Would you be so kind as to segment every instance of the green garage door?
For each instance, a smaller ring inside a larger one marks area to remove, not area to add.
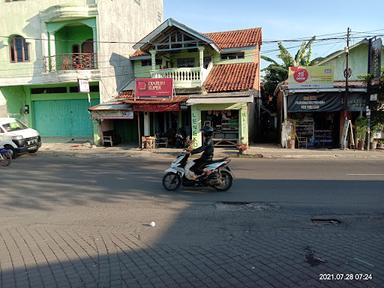
[[[88,101],[82,99],[80,100],[55,100],[33,101],[34,125],[41,135],[47,137],[92,137],[93,133],[93,128],[91,118],[88,111],[89,105]],[[91,106],[98,104],[98,100],[92,100]]]

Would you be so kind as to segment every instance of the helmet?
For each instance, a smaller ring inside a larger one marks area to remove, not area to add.
[[[214,129],[212,127],[208,126],[204,126],[200,131],[202,132],[204,137],[211,137],[213,135]]]

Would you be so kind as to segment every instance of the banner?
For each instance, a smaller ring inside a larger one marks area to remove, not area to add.
[[[331,93],[309,94],[299,93],[287,96],[288,112],[329,112],[342,111],[344,108],[344,93]],[[353,93],[349,93],[347,101],[347,111],[353,111],[355,112],[364,111],[367,101],[365,94]]]
[[[334,74],[333,68],[328,66],[310,66],[306,67],[289,67],[288,84],[288,89],[299,89],[322,88],[333,88]]]
[[[372,81],[373,80],[379,80],[381,76],[381,60],[382,42],[381,38],[377,38],[375,39],[370,39],[369,42],[369,52],[368,67],[369,72],[373,77]]]
[[[305,94],[299,94],[289,95],[287,98],[288,112],[330,112],[339,111],[343,109],[343,104],[341,94],[326,94],[322,93],[320,94],[311,95]]]
[[[173,96],[173,78],[140,78],[136,80],[136,89],[135,94],[137,98],[159,97],[170,98]]]

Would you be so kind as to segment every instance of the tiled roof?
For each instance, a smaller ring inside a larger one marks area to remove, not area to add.
[[[235,64],[223,64],[214,66],[209,74],[207,79],[204,84],[205,90],[209,93],[221,92],[238,91],[243,91],[255,88],[257,83],[255,83],[257,75],[257,70],[258,68],[256,63],[239,63]]]
[[[148,55],[148,54],[140,50],[136,50],[131,56],[132,57],[137,57],[144,56]]]
[[[204,35],[211,39],[220,49],[245,47],[252,46],[261,45],[262,41],[262,35],[261,28],[249,28],[251,29],[246,29],[220,32],[204,33]]]
[[[262,32],[261,28],[249,28],[251,29],[246,29],[229,31],[217,32],[203,33],[203,35],[211,39],[217,46],[220,50],[230,48],[237,48],[253,46],[260,45],[262,44]],[[146,56],[148,54],[140,50],[136,50],[131,56],[132,57]]]

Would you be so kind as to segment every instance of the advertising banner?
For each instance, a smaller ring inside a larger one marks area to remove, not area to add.
[[[342,97],[337,94],[325,94],[321,93],[321,94],[310,95],[306,94],[299,94],[289,95],[287,98],[288,112],[330,112],[339,111],[343,109]]]
[[[329,88],[333,87],[334,76],[334,72],[332,67],[326,66],[309,66],[307,67],[289,67],[288,80],[288,88],[291,89]]]
[[[136,89],[135,94],[137,98],[149,98],[154,97],[171,98],[173,95],[173,78],[140,78],[136,80]]]
[[[344,108],[343,102],[344,100],[344,95],[341,93],[328,93],[310,94],[298,93],[293,95],[289,95],[287,98],[288,112],[331,112],[342,111]],[[356,112],[364,110],[367,102],[365,94],[354,93],[350,93],[347,100],[347,111],[354,111]]]

